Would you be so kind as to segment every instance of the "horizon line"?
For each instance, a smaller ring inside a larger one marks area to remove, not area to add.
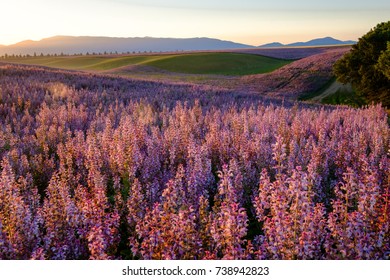
[[[15,42],[16,43],[6,44],[0,43],[0,47],[8,47],[22,43],[27,42],[40,42],[44,40],[59,37],[68,37],[79,38],[83,37],[96,38],[100,38],[123,39],[145,39],[149,38],[154,39],[175,39],[179,40],[198,39],[211,39],[240,44],[250,46],[257,47],[268,44],[279,43],[283,45],[287,45],[297,43],[303,43],[308,42],[313,40],[329,38],[341,41],[352,41],[356,42],[357,40],[352,39],[344,40],[338,39],[332,36],[328,36],[315,38],[305,41],[301,40],[284,43],[280,41],[266,42],[268,43],[254,45],[230,40],[213,37],[202,36],[188,37],[175,37],[141,36],[135,36],[131,37],[119,36],[115,36],[93,35],[52,35],[54,36],[45,37],[38,39],[27,39]]]

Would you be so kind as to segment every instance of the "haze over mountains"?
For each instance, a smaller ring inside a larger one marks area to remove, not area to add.
[[[190,38],[186,39],[168,38],[139,37],[133,38],[97,37],[85,36],[76,37],[72,36],[56,36],[36,41],[29,40],[6,46],[0,46],[0,55],[11,54],[19,55],[48,54],[61,54],[96,53],[149,52],[165,52],[186,51],[209,50],[225,50],[232,49],[257,48],[254,46],[228,41],[210,38]],[[334,39],[330,37],[316,39],[306,42],[301,42],[285,45],[278,43],[273,43],[260,46],[261,47],[279,47],[310,46],[350,44],[356,43],[353,41],[342,41]]]
[[[79,37],[67,36],[57,36],[35,41],[25,41],[12,45],[0,47],[0,55],[4,55],[4,53],[12,54],[28,54],[32,55],[34,52],[38,54],[58,54],[62,53],[66,54],[83,53],[87,52],[92,53],[116,52],[120,53],[125,52],[164,52],[204,50],[233,49],[242,48],[251,48],[252,46],[223,40],[208,38],[191,38],[187,39],[165,38],[141,37],[131,38],[97,37],[83,36]]]
[[[319,38],[315,39],[305,42],[297,42],[289,44],[283,44],[279,42],[275,42],[259,46],[259,47],[264,48],[285,47],[303,47],[318,46],[322,46],[343,45],[349,45],[354,44],[357,42],[352,40],[344,41],[338,40],[331,37],[326,37],[322,38]]]

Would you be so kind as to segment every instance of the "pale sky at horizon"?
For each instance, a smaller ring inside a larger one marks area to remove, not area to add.
[[[278,41],[284,43],[309,40],[315,38],[330,36],[343,40],[356,40],[363,35],[378,23],[390,20],[390,0],[329,0],[325,1],[303,0],[275,0],[271,1],[253,0],[199,0],[195,1],[163,0],[8,0],[0,0],[0,44],[6,45],[30,39],[37,40],[58,35],[128,37],[169,37],[176,38],[209,37],[255,45]]]

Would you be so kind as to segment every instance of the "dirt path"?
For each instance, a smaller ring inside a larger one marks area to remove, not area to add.
[[[343,91],[348,91],[348,92],[352,91],[352,88],[350,84],[343,84],[337,81],[335,81],[323,92],[319,95],[318,95],[311,99],[311,100],[320,102],[326,97],[335,93],[340,90]]]

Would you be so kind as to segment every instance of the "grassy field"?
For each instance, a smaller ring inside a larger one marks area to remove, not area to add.
[[[304,94],[299,97],[298,100],[305,101],[310,101],[319,102],[323,104],[340,105],[348,105],[354,107],[360,107],[364,105],[368,105],[366,101],[360,96],[356,92],[350,85],[344,85],[336,81],[334,76],[332,79],[317,91]]]
[[[343,105],[348,105],[354,107],[360,107],[364,105],[367,105],[367,102],[354,91],[352,91],[340,89],[341,90],[338,90],[334,93],[323,98],[321,101],[322,104],[327,104],[338,105],[342,104]]]
[[[167,58],[149,61],[145,64],[173,72],[193,74],[209,74],[232,75],[245,75],[270,72],[279,68],[291,62],[290,60],[285,60],[266,57],[257,55],[253,55],[233,53],[197,53],[199,54],[178,55]]]
[[[105,71],[112,71],[123,67],[136,65],[156,67],[156,68],[176,73],[216,75],[232,75],[237,76],[270,72],[279,68],[291,62],[290,60],[279,59],[250,54],[226,53],[195,53],[191,54],[137,55],[111,57],[109,56],[80,56],[58,57],[39,57],[17,58],[9,58],[3,61],[24,64],[45,66],[49,67],[76,70]]]

